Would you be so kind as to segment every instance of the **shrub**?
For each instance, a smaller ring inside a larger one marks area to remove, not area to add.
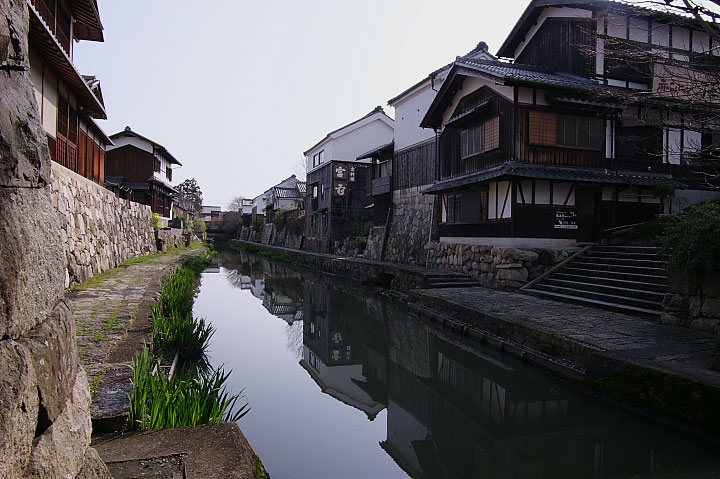
[[[713,201],[689,207],[684,214],[673,217],[665,229],[662,243],[664,251],[671,255],[670,268],[676,271],[696,275],[717,274],[720,269],[720,218],[720,203]]]
[[[160,229],[160,215],[156,213],[152,213],[152,225],[154,230],[157,231]]]
[[[202,234],[206,233],[207,229],[206,223],[202,220],[198,220],[200,219],[194,221],[193,226],[193,232],[196,234],[202,235]]]

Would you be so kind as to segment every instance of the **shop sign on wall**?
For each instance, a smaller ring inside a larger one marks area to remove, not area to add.
[[[554,229],[578,229],[577,220],[577,212],[574,210],[568,210],[564,211],[555,211],[555,220]]]

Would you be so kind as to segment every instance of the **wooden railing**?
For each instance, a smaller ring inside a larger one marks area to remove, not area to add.
[[[56,27],[55,12],[49,8],[44,0],[32,0],[33,4],[41,16],[47,24],[52,32],[55,33]]]

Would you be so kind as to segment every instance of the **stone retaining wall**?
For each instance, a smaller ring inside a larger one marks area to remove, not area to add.
[[[0,477],[7,478],[109,479],[111,474],[89,445],[91,430],[89,386],[85,372],[79,365],[73,317],[64,300],[67,264],[65,223],[53,205],[49,183],[51,179],[50,155],[29,72],[27,39],[29,20],[28,2],[0,0],[0,9],[6,19],[0,25],[0,116],[0,291]]]
[[[532,249],[500,248],[489,245],[469,245],[432,242],[426,245],[428,267],[441,269],[468,274],[486,287],[501,289],[516,289],[539,276],[557,264],[568,258],[578,248],[558,249],[548,249],[536,248]]]
[[[155,232],[156,244],[156,248],[158,252],[165,252],[169,250],[167,249],[182,247],[189,245],[189,237],[190,233],[185,234],[182,228],[170,228],[168,229],[162,229]]]
[[[720,278],[707,278],[703,279],[689,278],[682,275],[670,273],[669,291],[666,295],[663,304],[664,311],[661,317],[661,323],[679,325],[702,331],[716,332],[720,335]]]
[[[382,246],[385,233],[385,226],[378,226],[372,228],[368,235],[364,256],[367,259],[380,261],[382,258]]]
[[[150,207],[116,197],[112,192],[58,164],[52,163],[52,181],[51,185],[53,206],[61,214],[62,230],[60,234],[64,245],[68,263],[65,278],[65,287],[82,282],[90,277],[117,266],[128,258],[150,254],[156,252],[155,234],[152,225],[152,215]]]
[[[431,217],[433,217],[434,195],[422,195],[421,191],[430,185],[426,185],[394,191],[392,204],[393,209],[384,260],[394,262],[420,265],[424,266],[426,258],[424,248],[430,238]]]

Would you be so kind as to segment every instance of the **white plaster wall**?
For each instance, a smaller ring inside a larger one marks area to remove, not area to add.
[[[376,147],[389,143],[393,140],[394,129],[381,120],[375,120],[356,129],[333,140],[332,156],[329,156],[326,150],[326,158],[334,160],[347,161],[355,161],[358,156]]]
[[[434,133],[432,129],[428,128],[420,128],[420,123],[437,93],[432,88],[430,80],[427,80],[416,92],[398,101],[394,104],[395,112],[395,121],[394,125],[395,133],[395,151],[403,149],[434,137]],[[436,78],[435,83],[435,89],[439,89],[445,76]]]
[[[113,140],[114,145],[108,147],[108,151],[117,148],[127,145],[132,145],[140,149],[153,154],[153,146],[149,143],[139,138],[132,136],[122,136]]]
[[[43,76],[42,121],[43,127],[51,136],[56,137],[57,133],[57,114],[58,96],[57,79],[51,70],[45,67]]]

